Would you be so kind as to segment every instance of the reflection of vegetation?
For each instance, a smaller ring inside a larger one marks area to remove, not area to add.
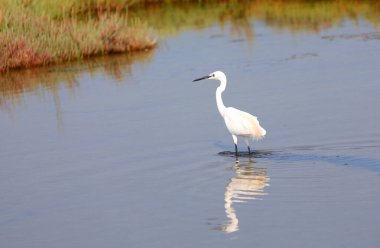
[[[380,6],[378,2],[372,1],[334,0],[336,1],[291,1],[287,2],[283,1],[267,1],[258,8],[255,17],[266,22],[269,25],[281,29],[287,29],[295,32],[300,31],[320,31],[321,29],[331,27],[339,24],[346,20],[358,21],[360,17],[363,18],[377,26],[380,20]]]
[[[149,5],[143,8],[137,8],[130,12],[130,16],[135,16],[146,19],[149,25],[153,27],[162,35],[167,35],[174,34],[186,28],[203,28],[212,25],[219,24],[222,28],[229,22],[232,34],[245,35],[248,39],[253,37],[251,22],[252,19],[262,21],[268,25],[277,29],[285,29],[293,32],[306,31],[318,31],[322,29],[338,25],[347,19],[354,21],[358,21],[360,17],[377,26],[380,22],[380,2],[367,0],[362,1],[350,0],[316,0],[312,1],[292,0],[287,1],[281,0],[267,0],[243,1],[231,0],[229,1],[201,1],[181,3],[177,2],[154,4]]]
[[[175,1],[168,3],[149,4],[144,8],[133,7],[130,16],[134,18],[136,17],[141,18],[143,15],[149,26],[153,27],[161,36],[173,35],[185,29],[202,28],[217,24],[222,27],[231,22],[231,29],[232,33],[236,32],[244,34],[248,37],[252,37],[253,34],[250,25],[250,20],[252,16],[245,9],[250,5],[250,1],[230,1],[191,1],[179,2]]]
[[[16,71],[11,71],[5,74],[0,77],[0,108],[12,110],[15,104],[22,102],[23,93],[32,92],[37,95],[43,95],[47,92],[51,92],[53,96],[57,96],[59,89],[63,86],[73,93],[79,86],[77,78],[85,71],[91,73],[97,73],[101,70],[106,75],[119,81],[126,77],[130,76],[133,63],[139,62],[144,63],[152,57],[153,52],[147,52],[145,53],[141,53],[125,55],[117,55],[105,57],[99,57],[89,60],[74,63],[64,66],[56,66],[48,68],[38,68],[30,70]]]

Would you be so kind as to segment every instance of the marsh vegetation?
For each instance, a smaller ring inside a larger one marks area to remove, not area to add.
[[[255,34],[250,26],[251,19],[264,22],[273,28],[295,32],[319,32],[321,29],[338,25],[347,19],[356,22],[362,17],[374,25],[379,25],[380,15],[380,4],[376,1],[345,1],[341,0],[329,1],[302,1],[298,0],[284,1],[275,0],[267,1],[239,1],[235,0],[215,1],[210,0],[200,1],[174,1],[130,0],[125,1],[117,0],[92,0],[82,1],[66,0],[57,2],[44,0],[0,0],[0,73],[12,69],[33,67],[86,58],[97,55],[102,55],[114,53],[128,53],[153,49],[158,44],[158,39],[169,35],[173,35],[187,28],[204,28],[216,23],[223,28],[229,22],[231,31],[234,35],[241,36],[252,40]]]

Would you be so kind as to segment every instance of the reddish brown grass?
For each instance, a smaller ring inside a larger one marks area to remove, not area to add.
[[[17,38],[4,34],[0,36],[0,72],[6,71],[10,69],[14,69],[30,67],[42,65],[51,63],[53,61],[52,57],[45,53],[37,52],[33,47],[29,45],[27,40],[23,37]]]
[[[26,12],[16,16],[7,15],[0,25],[0,68],[0,73],[13,69],[27,68],[75,60],[103,54],[132,52],[151,49],[155,47],[157,43],[155,38],[153,38],[147,26],[138,22],[129,24],[125,18],[117,14],[108,15],[102,16],[95,20],[81,21],[70,19],[64,19],[59,21],[50,19],[46,17],[37,17],[30,13]]]

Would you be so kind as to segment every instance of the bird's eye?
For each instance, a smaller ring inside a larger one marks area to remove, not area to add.
[[[212,74],[212,77],[215,77],[215,74]]]

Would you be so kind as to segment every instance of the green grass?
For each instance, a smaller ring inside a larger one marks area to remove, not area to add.
[[[120,53],[153,49],[156,45],[156,39],[147,25],[136,18],[131,20],[117,12],[100,11],[95,17],[91,14],[88,18],[78,15],[68,3],[72,2],[74,4],[80,1],[73,1],[69,0],[60,2],[66,3],[60,11],[52,7],[49,1],[1,1],[0,24],[0,73],[13,69],[45,65],[74,60],[102,54]],[[50,14],[45,10],[52,9]],[[79,7],[76,11],[83,11]]]

